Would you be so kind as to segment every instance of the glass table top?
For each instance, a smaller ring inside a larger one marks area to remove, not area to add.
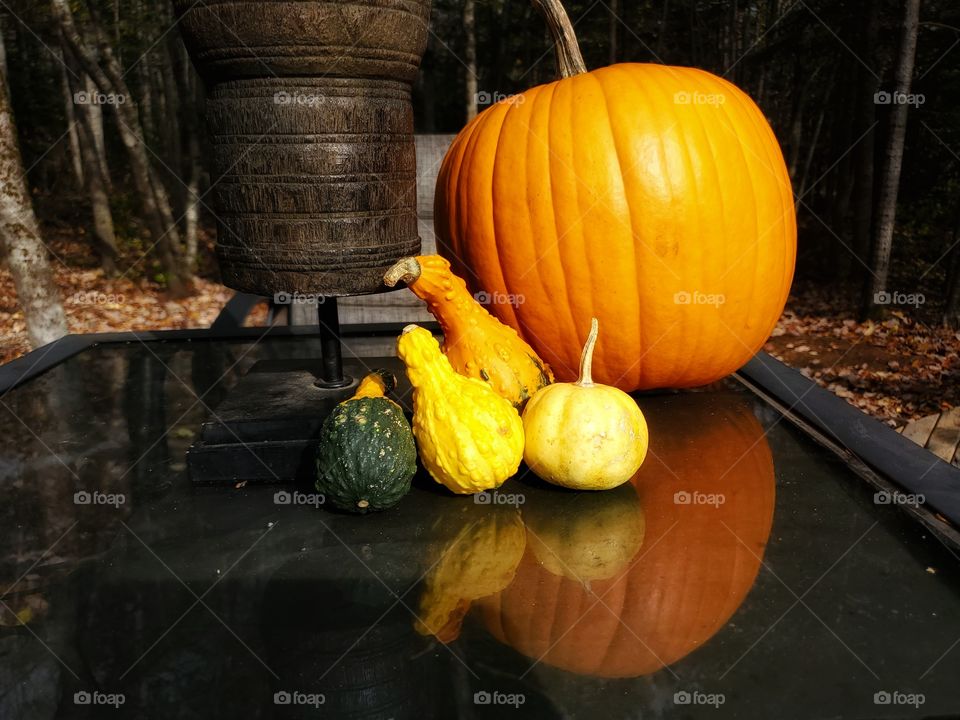
[[[522,718],[894,718],[960,716],[960,577],[957,557],[896,507],[883,503],[838,457],[821,447],[733,379],[699,392],[639,395],[650,429],[650,452],[637,477],[617,490],[593,494],[557,490],[522,472],[493,495],[453,497],[421,472],[399,507],[379,514],[352,516],[327,510],[314,496],[278,486],[193,487],[184,457],[204,421],[257,359],[318,356],[320,342],[303,337],[251,341],[137,342],[98,346],[73,357],[0,398],[0,503],[3,556],[0,574],[0,718]],[[354,374],[387,361],[362,356],[381,350],[376,341],[348,340],[345,369]]]

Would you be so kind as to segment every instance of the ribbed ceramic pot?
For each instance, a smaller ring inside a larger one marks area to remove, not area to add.
[[[431,0],[274,1],[216,0],[173,0],[187,48],[208,89],[207,122],[213,146],[212,171],[214,207],[218,221],[218,256],[225,285],[255,294],[310,293],[335,296],[369,293],[382,289],[382,273],[400,257],[419,253],[416,213],[416,170],[411,89],[426,43]]]

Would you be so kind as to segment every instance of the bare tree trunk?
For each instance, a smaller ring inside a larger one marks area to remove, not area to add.
[[[788,172],[792,182],[796,186],[796,178],[799,165],[803,126],[803,101],[808,85],[807,81],[800,81],[801,74],[808,72],[800,61],[800,53],[798,52],[795,58],[794,69],[794,87],[800,88],[799,92],[795,92],[794,96],[790,122],[790,148],[788,160]]]
[[[863,269],[869,260],[875,186],[876,103],[875,98],[880,86],[880,80],[866,68],[860,66],[856,111],[858,136],[865,133],[854,152],[855,179],[854,186],[853,238],[855,255],[861,262],[852,264],[853,272],[851,276],[867,281]],[[864,0],[862,10],[866,17],[861,48],[861,54],[871,66],[875,65],[872,61],[879,34],[879,11],[870,0]]]
[[[657,42],[654,54],[655,59],[661,57],[664,49],[664,41],[666,33],[665,31],[666,23],[669,11],[669,0],[664,0],[663,4],[663,8],[658,25]]]
[[[89,127],[94,140],[94,149],[96,154],[97,164],[100,171],[102,181],[108,193],[112,191],[112,183],[107,158],[102,107],[98,104],[91,104],[86,108]],[[96,91],[97,87],[87,74],[83,73],[86,92],[91,93]]]
[[[136,66],[140,87],[140,116],[145,140],[153,146],[157,143],[158,137],[154,120],[154,92],[152,78],[151,51],[147,51]]]
[[[477,98],[478,90],[477,67],[475,0],[464,0],[463,13],[463,24],[465,35],[466,92],[465,94],[466,122],[470,122],[477,114]]]
[[[807,152],[802,167],[797,186],[797,206],[799,207],[800,199],[805,194],[813,159],[817,146],[825,117],[826,103],[820,105],[820,109],[818,114],[816,123],[811,137],[807,143]]]
[[[43,244],[27,187],[10,100],[5,53],[2,34],[0,32],[0,243],[14,281],[19,303],[24,313],[29,341],[32,347],[38,347],[67,334],[67,323],[59,292],[54,282],[46,250]]]
[[[900,175],[902,165],[908,108],[906,97],[910,90],[916,51],[920,0],[905,0],[905,5],[900,53],[896,74],[895,92],[901,93],[899,99],[894,95],[891,113],[891,128],[885,155],[885,165],[880,192],[876,231],[873,241],[872,266],[873,274],[862,299],[861,314],[865,316],[876,312],[879,308],[874,302],[875,296],[886,291],[888,281]]]
[[[184,294],[190,282],[190,275],[179,261],[180,247],[180,234],[172,215],[168,196],[150,164],[137,105],[126,84],[116,58],[99,25],[93,27],[103,64],[102,68],[76,26],[67,0],[52,0],[54,11],[64,37],[77,59],[102,92],[115,98],[112,106],[116,114],[119,133],[130,162],[133,179],[141,199],[146,220],[161,259],[170,292],[175,296]]]
[[[960,206],[957,213],[951,240],[950,256],[947,273],[946,298],[942,320],[945,325],[960,330]]]
[[[619,0],[609,0],[609,7],[608,43],[609,47],[608,64],[616,64],[618,56],[618,34],[620,5]]]
[[[849,236],[845,228],[849,227],[849,212],[852,195],[854,167],[852,153],[847,151],[856,139],[854,117],[849,113],[834,113],[834,128],[831,134],[832,147],[840,150],[841,156],[833,169],[828,221],[831,228],[843,237]],[[849,62],[847,66],[832,65],[830,72],[830,91],[823,104],[833,107],[843,107],[845,100],[856,92],[858,88],[854,81],[856,74],[853,58],[846,58]],[[846,263],[852,260],[848,251],[838,246],[834,246],[834,256],[840,258],[831,269],[835,277],[846,277]],[[838,74],[842,79],[838,82],[833,82]]]
[[[79,149],[84,169],[85,187],[90,201],[93,223],[95,248],[100,256],[103,269],[108,276],[115,273],[118,253],[115,236],[115,232],[108,191],[101,168],[95,133],[95,126],[98,121],[102,121],[102,115],[95,116],[90,109],[94,107],[98,107],[96,103],[86,102],[77,105],[77,126],[80,132]],[[72,89],[75,97],[88,88],[88,79],[70,49],[62,39],[63,46],[63,58],[72,75]]]
[[[171,61],[172,78],[175,86],[172,91],[177,95],[182,122],[181,147],[185,144],[186,186],[182,197],[185,251],[184,261],[188,270],[193,274],[197,269],[200,195],[200,183],[202,171],[200,141],[200,120],[198,112],[202,99],[197,78],[181,40],[175,39],[168,44]]]
[[[169,33],[163,46],[164,50],[160,67],[161,86],[159,116],[162,120],[164,131],[163,144],[166,157],[171,158],[171,166],[178,166],[183,156],[182,147],[182,130],[181,126],[182,116],[187,110],[186,106],[191,102],[191,97],[181,97],[180,89],[175,77],[176,56],[180,43],[178,33]]]
[[[74,92],[71,87],[71,81],[68,75],[66,61],[61,52],[60,64],[61,86],[64,99],[64,108],[70,152],[71,165],[77,187],[83,189],[84,183],[83,166],[80,152],[80,142],[77,127],[77,117]]]

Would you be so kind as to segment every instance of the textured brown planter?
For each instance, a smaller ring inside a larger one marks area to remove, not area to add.
[[[382,289],[382,273],[400,257],[419,252],[416,213],[416,169],[410,92],[426,42],[431,0],[291,1],[173,0],[188,49],[208,88],[207,121],[213,147],[214,208],[218,217],[218,254],[224,283],[238,290],[268,295],[280,292],[316,293],[331,296],[369,293]]]

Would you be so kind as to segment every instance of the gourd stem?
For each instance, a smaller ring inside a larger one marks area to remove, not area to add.
[[[580,363],[580,373],[579,378],[576,384],[581,386],[593,384],[592,377],[592,364],[594,348],[597,340],[598,332],[598,322],[596,318],[592,318],[591,325],[591,329],[587,340],[582,352]]]
[[[419,261],[414,257],[405,257],[400,260],[387,271],[384,276],[384,283],[389,287],[394,287],[401,281],[408,285],[414,282],[420,278],[422,270]]]
[[[388,370],[375,370],[364,377],[361,381],[355,393],[349,400],[355,400],[363,398],[370,398],[383,397],[396,387],[396,379]]]
[[[543,14],[554,41],[558,71],[561,77],[565,78],[587,72],[586,68],[573,27],[563,6],[561,0],[532,0],[533,5]]]

